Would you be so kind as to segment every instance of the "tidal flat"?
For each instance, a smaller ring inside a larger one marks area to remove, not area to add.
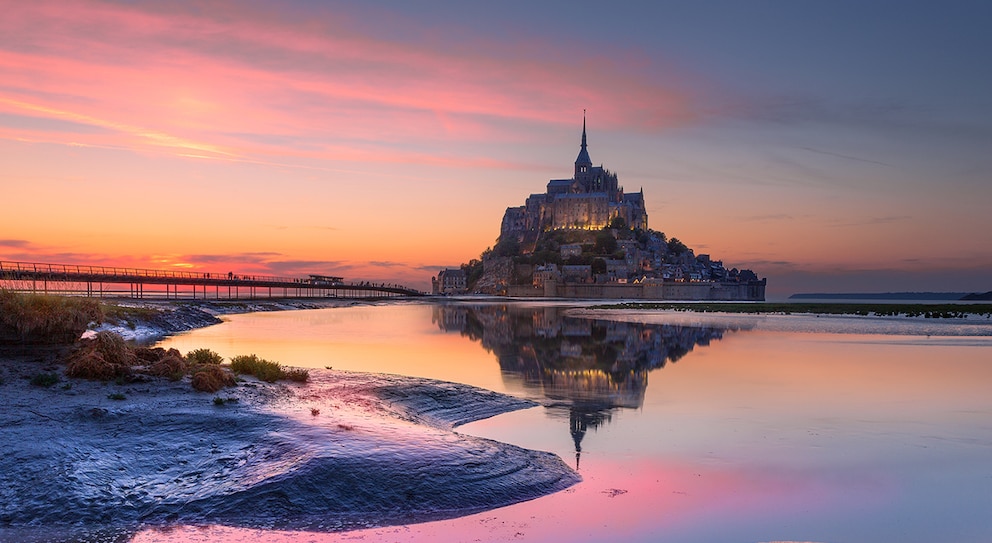
[[[185,541],[332,542],[359,539],[378,541],[615,541],[620,533],[626,541],[988,541],[992,535],[986,507],[992,491],[992,401],[986,391],[992,376],[992,325],[982,320],[892,316],[699,313],[651,310],[589,310],[580,302],[480,300],[351,305],[346,307],[222,315],[223,323],[170,336],[156,345],[185,352],[205,346],[227,357],[249,352],[311,371],[311,385],[246,382],[229,391],[238,401],[215,406],[214,395],[183,391],[192,403],[163,401],[169,419],[204,425],[192,438],[175,438],[167,423],[155,438],[128,443],[128,429],[157,420],[154,415],[125,406],[142,391],[121,390],[128,400],[109,400],[118,385],[85,384],[93,390],[71,389],[96,405],[49,412],[44,407],[62,383],[33,389],[23,379],[15,386],[31,391],[36,404],[9,410],[14,426],[50,426],[50,442],[65,448],[62,420],[92,425],[96,417],[122,417],[57,465],[100,490],[68,502],[89,505],[97,494],[119,500],[105,519],[92,514],[77,522],[39,520],[15,526],[2,517],[0,540],[175,542]],[[19,482],[31,508],[59,498]],[[152,445],[174,448],[151,468],[137,466]],[[27,475],[39,487],[62,476],[52,465]],[[500,489],[486,505],[460,498],[467,489],[492,497],[491,484]],[[42,459],[51,445],[34,444],[22,454]],[[451,455],[469,460],[464,470],[452,466]],[[173,466],[185,456],[196,462],[191,468]]]
[[[465,385],[416,378],[314,369],[309,384],[264,383],[251,378],[216,394],[192,391],[187,383],[160,379],[120,385],[59,377],[52,383],[31,385],[25,377],[38,370],[38,361],[22,352],[3,355],[0,461],[0,541],[129,541],[138,531],[180,525],[215,525],[251,529],[329,532],[440,519],[488,510],[568,488],[581,478],[555,455],[453,432],[456,425],[535,405],[531,402]]]

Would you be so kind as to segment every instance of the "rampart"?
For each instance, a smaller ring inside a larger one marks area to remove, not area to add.
[[[671,282],[586,284],[582,283],[560,283],[552,280],[545,282],[543,288],[537,288],[526,285],[513,285],[507,287],[507,295],[514,297],[542,297],[592,299],[639,299],[643,300],[716,301],[764,301],[766,280],[762,279],[757,281],[739,282]]]

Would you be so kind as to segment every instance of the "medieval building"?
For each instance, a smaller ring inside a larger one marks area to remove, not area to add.
[[[606,227],[614,218],[622,218],[630,227],[648,229],[648,221],[642,192],[625,194],[616,174],[601,166],[593,166],[587,148],[586,122],[584,116],[580,151],[575,161],[573,178],[567,179],[554,179],[549,181],[545,193],[533,194],[527,198],[524,206],[507,208],[502,222],[500,240],[516,238],[520,242],[534,241],[540,232],[557,229],[600,229]]]

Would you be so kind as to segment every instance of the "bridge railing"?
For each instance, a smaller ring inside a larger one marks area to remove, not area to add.
[[[253,283],[279,283],[284,286],[294,286],[306,288],[328,288],[343,287],[359,289],[396,289],[420,293],[403,285],[362,281],[354,281],[335,283],[315,282],[307,278],[295,278],[264,275],[206,272],[198,271],[162,270],[122,267],[42,263],[11,261],[0,261],[0,276],[17,273],[32,274],[36,276],[47,275],[53,277],[86,276],[119,278],[123,280],[134,279],[221,280],[226,280]]]
[[[61,275],[97,275],[121,277],[157,278],[178,279],[233,279],[249,281],[292,282],[296,279],[291,278],[250,274],[242,274],[171,270],[161,270],[123,267],[59,264],[26,262],[8,261],[0,261],[0,272],[17,272],[41,274]]]

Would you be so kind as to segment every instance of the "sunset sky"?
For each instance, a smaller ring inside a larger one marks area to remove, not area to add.
[[[549,179],[570,176],[579,145],[583,109],[587,109],[591,160],[616,172],[627,192],[644,189],[650,226],[732,267],[750,268],[769,280],[769,298],[798,292],[985,291],[992,289],[992,52],[992,2],[772,2],[464,2],[0,1],[0,260],[101,264],[291,275],[322,273],[426,288],[437,269],[467,261],[495,242],[504,210],[543,190]]]

